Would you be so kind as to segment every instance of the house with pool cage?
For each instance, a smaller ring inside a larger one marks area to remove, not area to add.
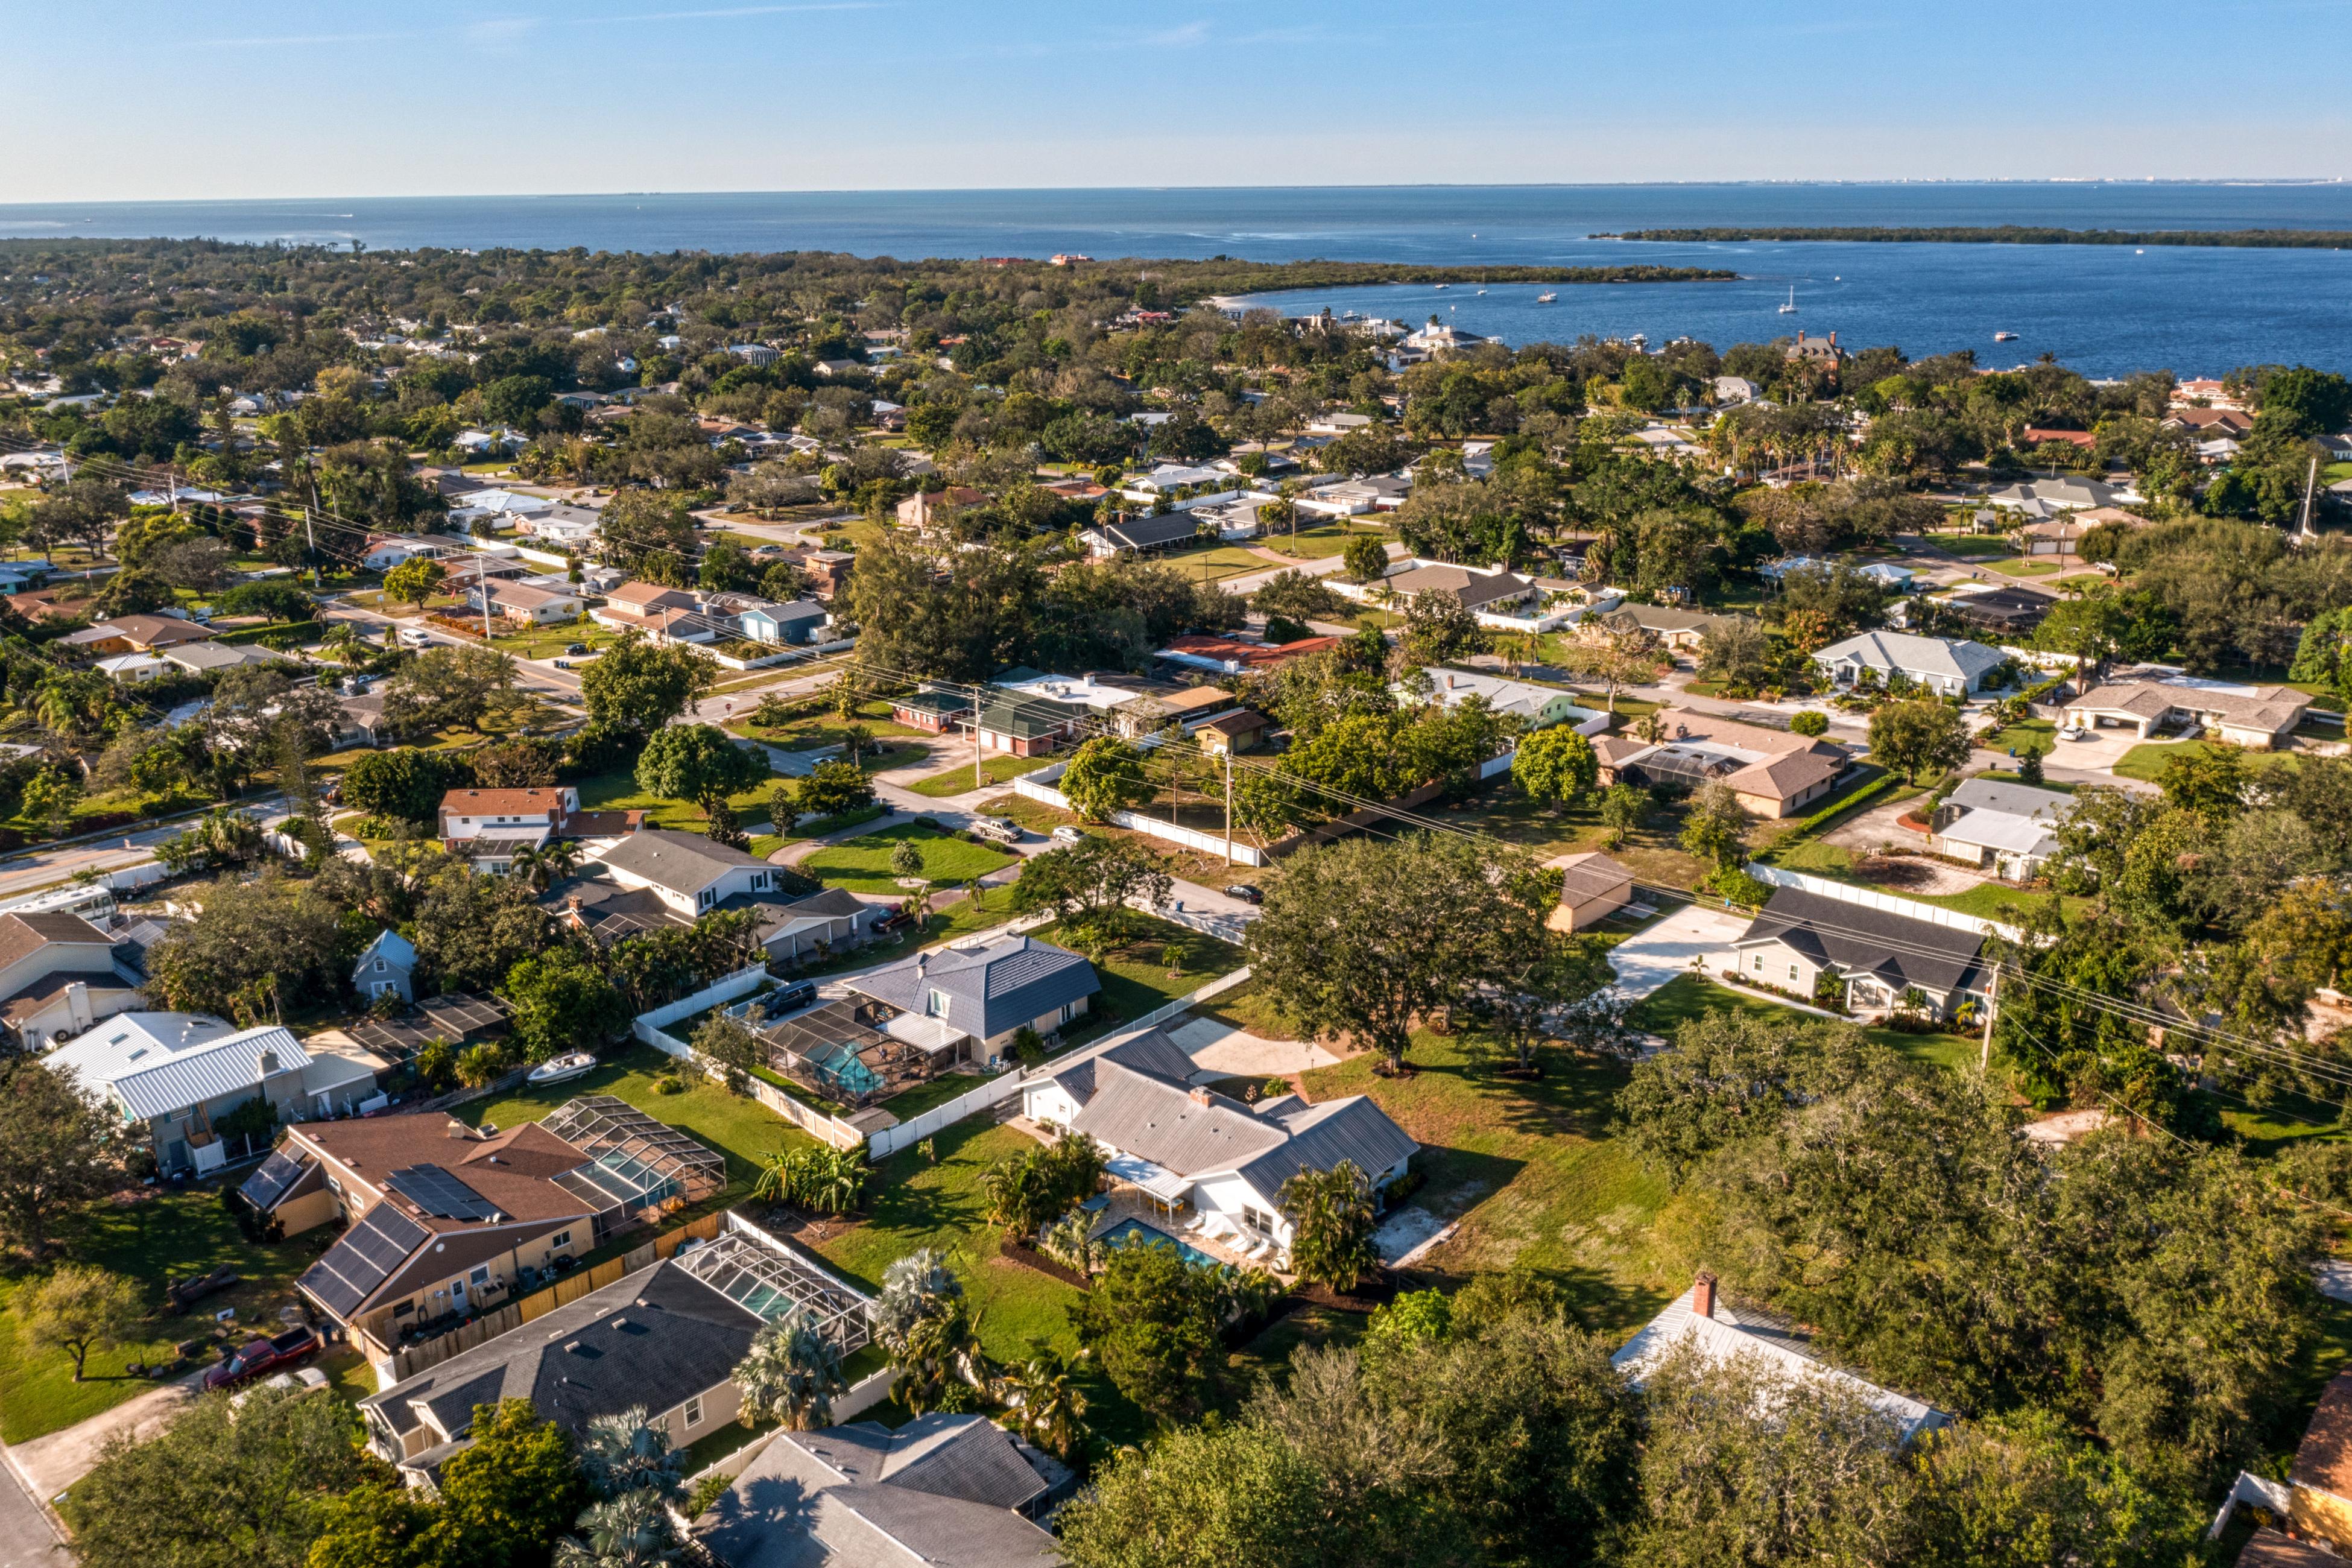
[[[446,1460],[468,1446],[475,1407],[509,1399],[528,1399],[539,1414],[578,1439],[597,1417],[641,1406],[680,1450],[737,1418],[740,1398],[731,1375],[763,1325],[795,1311],[806,1312],[845,1358],[869,1342],[869,1299],[788,1246],[730,1214],[729,1227],[712,1241],[698,1243],[417,1373],[359,1403],[369,1447],[416,1485],[430,1485]]]
[[[263,1226],[288,1236],[340,1221],[344,1232],[296,1281],[299,1291],[379,1369],[392,1365],[394,1352],[458,1330],[566,1275],[608,1239],[720,1191],[727,1178],[721,1153],[610,1096],[588,1096],[570,1100],[542,1122],[475,1128],[443,1115],[401,1115],[294,1125],[238,1191]]]

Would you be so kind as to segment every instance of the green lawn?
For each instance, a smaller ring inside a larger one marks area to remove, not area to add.
[[[583,810],[645,810],[648,826],[692,833],[705,832],[708,821],[692,803],[652,795],[640,791],[632,773],[617,772],[580,780],[576,785]],[[730,797],[730,803],[740,824],[758,823],[770,817],[770,798],[779,780],[772,778]]]
[[[278,1307],[294,1301],[290,1282],[334,1237],[326,1227],[274,1246],[247,1243],[220,1205],[217,1187],[206,1186],[180,1191],[134,1190],[131,1202],[93,1204],[79,1228],[65,1234],[58,1259],[95,1264],[136,1280],[150,1308],[139,1342],[91,1353],[89,1382],[73,1383],[70,1361],[62,1352],[36,1351],[22,1339],[16,1299],[40,1277],[19,1268],[0,1279],[0,1441],[17,1444],[79,1422],[154,1386],[121,1374],[130,1362],[169,1362],[174,1342],[206,1335],[215,1312],[234,1307],[236,1329],[276,1330]],[[245,1282],[202,1303],[199,1311],[179,1319],[162,1311],[167,1278],[205,1273],[226,1263],[246,1276]],[[233,1331],[228,1342],[240,1344],[247,1334]]]
[[[1240,948],[1166,921],[1140,915],[1136,934],[1129,941],[1108,951],[1095,964],[1103,990],[1095,1004],[1097,1022],[1137,1019],[1243,965],[1244,959]],[[1171,941],[1181,941],[1187,952],[1181,971],[1171,975],[1164,956]],[[1029,933],[1044,942],[1072,946],[1055,923]]]
[[[1009,784],[1013,779],[1052,765],[1053,758],[1034,756],[1024,757],[1002,754],[984,758],[981,763],[982,785],[973,784],[974,772],[970,761],[926,777],[909,786],[914,793],[931,798],[946,799],[969,793],[976,787]]]
[[[1343,553],[1350,538],[1370,536],[1384,540],[1391,536],[1389,531],[1376,527],[1355,528],[1323,521],[1311,528],[1301,524],[1295,536],[1286,530],[1265,535],[1255,542],[1297,560],[1318,560]],[[1278,565],[1260,559],[1258,564],[1262,570]]]
[[[2281,764],[2288,753],[2226,747],[2196,739],[2183,741],[2146,742],[2134,747],[2114,764],[2112,772],[2118,775],[2151,783],[2159,782],[2171,756],[2189,747],[2203,747],[2210,751],[2232,750],[2246,767],[2256,771]]]
[[[1919,536],[1923,542],[1954,555],[1972,559],[2011,556],[2016,546],[2002,535],[1973,535],[1931,534]]]
[[[742,719],[727,726],[731,732],[788,751],[806,751],[842,745],[849,722],[860,724],[876,737],[930,739],[929,732],[894,722],[891,704],[876,699],[857,705],[854,721],[843,721],[828,705],[822,712],[804,715],[781,726],[761,726]]]
[[[2056,725],[2051,721],[2030,718],[1987,733],[1975,743],[1984,749],[1999,752],[2037,750],[2047,753],[2056,746]]]
[[[647,1046],[634,1044],[583,1078],[564,1084],[530,1088],[465,1106],[457,1114],[474,1125],[491,1123],[503,1127],[543,1120],[563,1103],[583,1095],[608,1094],[618,1098],[666,1123],[686,1131],[726,1156],[729,1185],[723,1200],[740,1200],[748,1191],[765,1155],[779,1148],[814,1141],[751,1099],[733,1096],[716,1081],[689,1071],[681,1074],[688,1087],[678,1094],[662,1094],[654,1085],[673,1066],[673,1059]],[[625,1238],[641,1246],[642,1236]]]
[[[992,847],[973,844],[931,829],[908,824],[890,827],[825,847],[800,862],[799,869],[827,883],[856,893],[885,896],[905,896],[889,861],[899,843],[918,845],[924,858],[924,873],[934,886],[958,886],[1013,863],[1017,858]]]
[[[2010,576],[2038,577],[2054,574],[2063,569],[2061,563],[2055,559],[2013,557],[1987,562],[1992,570]]]

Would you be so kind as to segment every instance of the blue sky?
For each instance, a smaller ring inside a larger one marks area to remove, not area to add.
[[[1959,4],[1683,0],[1538,5],[1481,0],[1306,5],[1270,0],[1173,0],[1157,5],[923,0],[576,0],[505,6],[391,0],[371,5],[131,0],[63,5],[5,0],[13,64],[0,107],[0,202],[536,192],[1778,179],[2324,176],[2352,173],[2352,120],[2339,82],[2352,0],[1971,0]]]

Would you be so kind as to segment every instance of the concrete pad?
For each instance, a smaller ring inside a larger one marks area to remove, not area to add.
[[[1689,971],[1692,958],[1721,951],[1748,928],[1748,918],[1691,904],[1612,949],[1609,958],[1618,976],[1619,987],[1629,999],[1641,999]]]
[[[1444,1227],[1445,1222],[1429,1210],[1408,1205],[1392,1211],[1375,1231],[1371,1240],[1376,1252],[1383,1263],[1393,1266],[1407,1256],[1421,1248]]]
[[[1194,1059],[1196,1082],[1220,1078],[1286,1076],[1317,1068],[1336,1065],[1340,1058],[1318,1043],[1265,1039],[1212,1018],[1196,1018],[1171,1031],[1169,1037]]]
[[[141,1442],[152,1437],[202,1393],[203,1368],[153,1388],[76,1425],[12,1447],[10,1453],[18,1468],[39,1496],[52,1500],[83,1479],[96,1465],[107,1440],[122,1434]]]

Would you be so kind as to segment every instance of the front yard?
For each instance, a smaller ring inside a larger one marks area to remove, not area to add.
[[[991,847],[973,844],[936,830],[909,824],[893,826],[830,846],[801,860],[798,869],[830,885],[869,896],[905,897],[890,858],[899,844],[915,844],[924,858],[922,874],[935,887],[957,887],[1013,863],[1017,857]]]
[[[645,810],[647,826],[691,833],[703,833],[709,823],[693,803],[648,795],[640,790],[632,773],[615,772],[580,780],[576,785],[583,810]],[[770,798],[780,779],[772,778],[730,797],[730,803],[740,825],[747,827],[764,822],[770,816]]]
[[[978,787],[1008,784],[1014,779],[1052,765],[1052,757],[1024,757],[1002,754],[984,758],[981,764],[982,784],[974,784],[974,770],[970,761],[925,777],[909,786],[914,793],[931,798],[947,799],[968,793]]]
[[[215,1312],[235,1309],[226,1341],[240,1344],[250,1331],[277,1331],[278,1308],[294,1300],[291,1284],[336,1234],[325,1228],[274,1245],[247,1242],[222,1206],[216,1186],[181,1190],[133,1189],[91,1206],[80,1229],[68,1236],[57,1258],[97,1265],[135,1280],[150,1308],[138,1342],[94,1352],[89,1359],[89,1382],[73,1383],[69,1358],[60,1352],[35,1350],[25,1338],[16,1302],[40,1276],[23,1268],[0,1279],[0,1442],[17,1444],[75,1424],[156,1386],[152,1382],[122,1374],[130,1362],[170,1362],[175,1342],[209,1335]],[[226,1263],[245,1277],[244,1282],[203,1301],[186,1317],[170,1317],[162,1307],[168,1279],[206,1273]]]

